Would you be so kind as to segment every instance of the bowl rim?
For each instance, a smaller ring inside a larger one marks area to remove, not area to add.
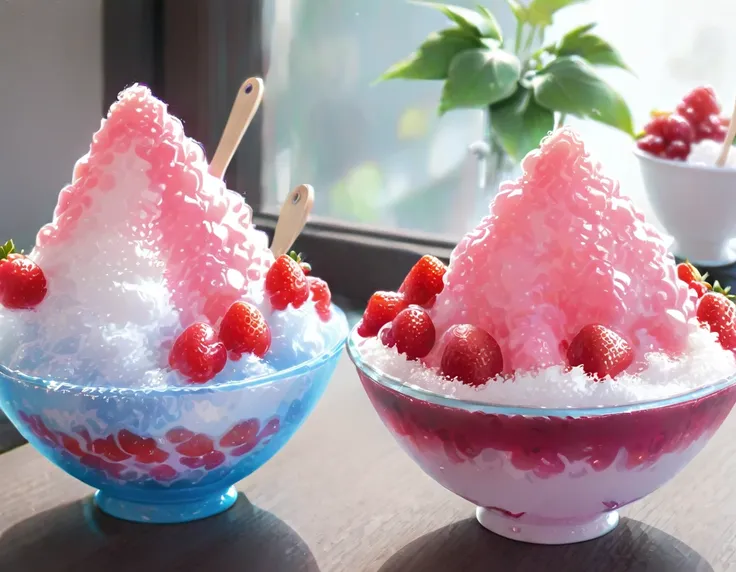
[[[690,163],[683,161],[676,161],[659,158],[652,155],[634,146],[633,154],[642,162],[649,162],[677,169],[706,172],[716,174],[719,176],[736,176],[736,167],[730,167],[728,166],[720,167],[695,163]],[[731,151],[736,153],[736,148]]]
[[[335,336],[335,341],[323,351],[310,359],[276,372],[236,381],[229,381],[212,384],[192,384],[179,386],[169,385],[151,388],[129,387],[120,387],[112,385],[81,385],[69,382],[31,376],[9,368],[0,364],[0,383],[3,377],[15,382],[48,390],[80,393],[89,396],[130,396],[134,395],[179,396],[236,391],[240,389],[257,387],[281,381],[310,372],[330,361],[343,350],[348,323],[344,311],[332,303],[332,309],[335,314],[334,319],[339,322],[340,335]]]
[[[349,334],[346,343],[347,353],[360,372],[379,385],[414,399],[450,408],[496,415],[513,416],[564,418],[572,418],[595,417],[657,409],[686,403],[709,396],[736,384],[736,373],[726,378],[671,397],[612,406],[589,407],[551,408],[491,403],[484,401],[461,399],[438,394],[415,385],[409,385],[394,377],[375,368],[362,359],[357,342],[360,338],[356,325]]]

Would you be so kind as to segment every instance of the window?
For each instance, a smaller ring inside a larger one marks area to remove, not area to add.
[[[149,84],[185,122],[188,134],[201,141],[210,152],[215,148],[236,91],[245,76],[260,75],[266,79],[266,100],[244,140],[226,179],[230,187],[244,194],[256,213],[256,224],[272,230],[283,196],[298,183],[309,182],[318,190],[314,216],[297,245],[332,285],[336,294],[362,305],[374,290],[395,288],[418,256],[428,251],[446,259],[457,237],[478,220],[487,207],[488,195],[479,189],[477,160],[468,152],[468,145],[483,136],[484,120],[481,111],[453,112],[439,119],[434,111],[441,86],[433,82],[393,82],[371,85],[390,64],[411,52],[425,36],[444,25],[443,16],[399,0],[134,0],[125,2],[105,1],[105,106],[123,86],[136,80]],[[637,127],[644,123],[652,106],[673,106],[678,98],[697,83],[713,83],[720,94],[736,94],[736,81],[729,72],[728,15],[736,12],[729,0],[716,0],[724,17],[715,22],[710,11],[692,12],[686,0],[675,0],[683,9],[677,11],[663,1],[644,3],[633,0],[591,0],[560,12],[546,39],[552,40],[573,26],[597,20],[600,33],[618,47],[637,75],[615,70],[602,72],[629,100]],[[649,217],[654,218],[644,193],[630,138],[607,127],[571,119],[584,135],[590,147]],[[513,30],[513,18],[504,0],[486,0],[505,30]],[[474,6],[477,0],[453,0],[455,4]]]

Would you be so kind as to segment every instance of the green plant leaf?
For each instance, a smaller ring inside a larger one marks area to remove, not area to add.
[[[490,113],[491,126],[494,133],[498,138],[507,153],[516,160],[520,160],[529,152],[538,147],[541,140],[549,132],[554,129],[554,113],[538,104],[535,100],[532,91],[519,86],[515,93],[510,97],[491,106]]]
[[[470,9],[449,4],[421,1],[416,0],[414,3],[420,5],[430,7],[439,10],[448,18],[454,22],[462,29],[470,32],[477,37],[489,37],[501,41],[500,29],[494,18],[490,19],[485,15]]]
[[[502,30],[495,17],[492,12],[482,5],[478,5],[477,9],[480,14],[485,17],[488,23],[490,29],[490,33],[483,35],[486,37],[498,40],[501,44],[503,41]]]
[[[611,126],[633,136],[633,126],[631,113],[625,101],[612,87],[599,77],[591,65],[578,56],[563,56],[555,59],[531,79],[536,101],[542,106],[550,110],[592,119]]]
[[[523,24],[527,22],[527,13],[525,7],[515,0],[506,0],[506,1],[514,16],[519,23]]]
[[[452,61],[442,94],[439,110],[441,115],[452,109],[484,107],[511,96],[520,77],[521,67],[519,59],[511,53],[498,49],[471,49],[458,54]]]
[[[624,61],[619,52],[605,40],[596,35],[583,32],[575,35],[568,34],[563,37],[557,49],[558,56],[569,56],[578,55],[594,65],[618,67],[627,71],[631,71]]]
[[[596,22],[582,25],[572,30],[565,35],[565,37],[576,37],[581,36],[585,34],[597,26]]]
[[[587,1],[585,0],[532,0],[530,4],[526,7],[526,21],[533,26],[544,27],[551,25],[553,15],[558,11],[570,5]]]
[[[466,50],[483,46],[483,41],[459,28],[450,28],[445,30],[431,34],[420,46],[417,51],[406,59],[391,66],[377,81],[382,81],[391,79],[440,80],[447,78],[450,64],[456,55]]]

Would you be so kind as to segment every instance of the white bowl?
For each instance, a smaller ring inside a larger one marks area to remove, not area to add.
[[[661,159],[637,149],[635,153],[639,161],[647,195],[657,216],[665,229],[674,239],[671,249],[675,255],[701,265],[714,266],[726,265],[736,261],[736,249],[732,243],[736,236],[736,169],[726,167],[722,168]]]

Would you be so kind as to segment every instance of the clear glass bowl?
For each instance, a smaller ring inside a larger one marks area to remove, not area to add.
[[[476,517],[485,528],[510,539],[543,544],[564,544],[592,539],[611,531],[619,521],[618,509],[651,493],[675,476],[706,444],[731,411],[736,401],[736,376],[670,399],[612,407],[577,409],[551,409],[494,405],[441,396],[402,382],[375,369],[361,359],[358,344],[360,338],[354,328],[346,346],[374,408],[401,446],[427,474],[447,489],[477,505]]]
[[[232,506],[237,496],[233,485],[259,468],[281,449],[310,413],[323,393],[341,354],[347,329],[344,313],[333,306],[341,325],[326,351],[306,362],[270,375],[222,384],[173,387],[157,390],[82,386],[29,377],[0,366],[0,406],[22,435],[42,454],[72,476],[97,489],[94,500],[102,510],[114,516],[132,521],[162,523],[185,522],[214,515]]]

